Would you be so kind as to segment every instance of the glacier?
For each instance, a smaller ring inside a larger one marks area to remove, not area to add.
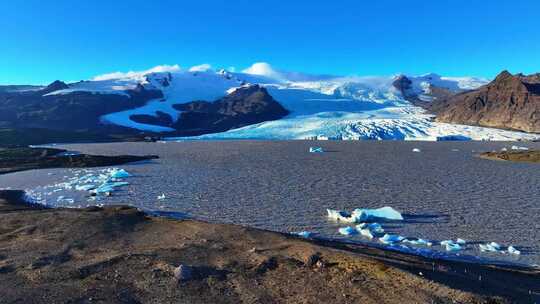
[[[173,108],[173,104],[181,104],[198,100],[213,101],[229,94],[245,84],[258,84],[266,88],[270,95],[289,111],[289,115],[279,120],[263,122],[224,132],[192,137],[168,138],[168,140],[203,139],[299,139],[328,138],[348,140],[422,140],[435,141],[439,138],[465,138],[473,140],[488,140],[511,141],[520,139],[533,140],[539,135],[498,129],[435,122],[434,117],[423,109],[408,102],[392,84],[398,75],[388,76],[356,76],[308,75],[300,73],[277,71],[269,64],[259,62],[241,72],[217,71],[205,64],[192,67],[184,70],[177,66],[160,66],[143,72],[114,73],[98,76],[92,80],[69,84],[69,89],[57,91],[48,94],[65,94],[76,91],[103,93],[126,94],[125,90],[134,88],[140,84],[147,88],[158,89],[163,92],[164,98],[149,101],[146,105],[129,110],[108,114],[101,117],[102,122],[150,132],[174,132],[173,128],[137,122],[130,119],[130,115],[141,114],[156,116],[158,111],[168,114],[174,122],[179,119],[181,112]],[[431,85],[457,92],[474,89],[487,83],[486,79],[470,77],[446,77],[435,74],[408,76],[412,83],[412,90],[424,101],[430,101]]]

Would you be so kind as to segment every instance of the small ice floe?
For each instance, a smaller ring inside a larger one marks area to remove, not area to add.
[[[375,222],[373,223],[360,223],[360,224],[356,226],[358,230],[363,229],[368,229],[373,232],[379,234],[383,234],[384,232],[384,230],[380,224]]]
[[[382,220],[403,220],[403,216],[397,211],[391,207],[385,207],[374,209],[356,209],[350,214],[344,211],[335,210],[327,209],[328,217],[334,220],[350,223],[357,223],[369,221]]]
[[[297,235],[304,238],[308,238],[312,237],[313,233],[308,231],[300,231],[302,232],[297,232],[296,235]]]
[[[363,229],[357,229],[360,233],[361,235],[370,238],[368,239],[373,239],[374,237],[374,236],[371,230],[370,230],[366,228],[361,228]]]
[[[513,150],[528,150],[530,149],[526,147],[513,145],[511,148]]]
[[[492,243],[483,244],[479,244],[479,247],[482,252],[498,252],[501,250],[501,246],[498,243],[494,242],[490,242]]]
[[[355,228],[351,227],[341,227],[343,228],[339,228],[338,232],[343,235],[344,235],[348,236],[357,234],[358,232]]]
[[[462,250],[462,246],[457,242],[455,242],[452,240],[445,240],[440,242],[440,245],[445,248],[446,251],[458,251]]]
[[[509,150],[505,147],[504,147],[500,150],[503,152],[505,152]]]
[[[322,147],[310,147],[309,150],[310,153],[322,153],[324,152]]]
[[[431,247],[433,243],[424,239],[418,238],[406,238],[401,242],[406,243],[408,243],[414,245],[419,245]]]
[[[110,177],[113,178],[126,178],[132,176],[127,171],[123,169],[113,168],[110,172]]]
[[[393,244],[398,243],[404,240],[405,238],[399,235],[390,234],[386,234],[381,238],[379,238],[379,241],[385,244]]]
[[[91,184],[87,184],[83,185],[77,185],[75,186],[75,190],[82,191],[88,191],[92,190],[96,188],[96,186]]]
[[[164,200],[166,197],[164,193],[160,194],[162,195],[157,196],[157,199],[160,200]]]
[[[92,190],[90,190],[91,193],[98,194],[106,194],[115,191],[115,188],[125,186],[130,184],[127,182],[105,182],[98,187]]]
[[[457,238],[456,243],[461,245],[465,245],[467,243],[466,240],[459,238]]]
[[[508,253],[516,255],[520,255],[521,253],[522,252],[518,250],[513,246],[509,246],[507,249]]]
[[[414,148],[413,147],[412,152],[417,152],[418,153],[422,151],[418,148]]]

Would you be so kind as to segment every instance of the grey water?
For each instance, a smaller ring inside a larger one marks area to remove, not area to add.
[[[326,214],[327,208],[351,211],[356,208],[374,208],[390,206],[404,213],[405,221],[400,223],[383,223],[386,230],[400,235],[437,241],[460,238],[467,240],[469,244],[461,254],[471,255],[508,262],[540,265],[540,164],[517,163],[487,160],[476,157],[479,152],[496,150],[516,144],[497,142],[413,142],[391,141],[184,141],[186,142],[144,143],[70,144],[57,147],[83,153],[109,155],[129,154],[138,155],[157,154],[160,159],[121,166],[135,176],[126,179],[130,185],[97,202],[88,200],[88,193],[81,191],[61,191],[46,195],[43,186],[61,182],[75,174],[74,169],[51,169],[20,172],[0,176],[0,188],[26,189],[35,193],[43,192],[46,203],[56,206],[77,207],[95,204],[129,204],[145,209],[171,214],[180,214],[205,221],[238,224],[284,232],[312,231],[324,237],[363,241],[369,241],[361,236],[346,237],[338,235],[337,229],[345,225],[328,220]],[[505,246],[513,245],[523,252],[520,256],[498,253],[480,253],[478,243],[492,241]],[[309,153],[310,146],[321,146],[326,153]],[[56,201],[59,195],[76,199],[74,203]],[[540,143],[518,143],[531,148],[540,148]],[[420,153],[411,152],[413,148],[421,149]],[[165,200],[156,199],[164,193]],[[443,250],[435,245],[432,250]]]

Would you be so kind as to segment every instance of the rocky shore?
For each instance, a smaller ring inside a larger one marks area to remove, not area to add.
[[[509,151],[487,152],[480,154],[480,157],[485,159],[505,161],[522,162],[536,163],[540,163],[540,150],[527,150],[525,151]]]
[[[131,207],[124,206],[78,209],[49,209],[26,203],[22,191],[0,191],[0,302],[9,303],[330,303],[531,303],[539,299],[540,273],[536,270],[423,259],[419,257],[360,245],[353,245],[329,241],[303,239],[296,236],[232,225],[212,224],[186,219],[175,220],[168,217],[151,216]],[[169,215],[181,219],[179,214]]]
[[[72,153],[62,149],[44,148],[37,148],[19,147],[17,148],[0,148],[0,174],[9,173],[19,171],[35,169],[52,168],[75,168],[119,165],[131,162],[154,159],[158,156],[137,156],[129,155],[109,156],[91,155]]]

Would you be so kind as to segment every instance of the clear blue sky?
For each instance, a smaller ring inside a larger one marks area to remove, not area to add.
[[[493,77],[502,69],[525,73],[540,72],[540,1],[536,0],[448,0],[306,1],[251,1],[243,0],[217,1],[83,0],[79,1],[69,0],[41,1],[34,0],[5,0],[0,7],[0,83],[46,83],[56,79],[69,80],[87,79],[95,75],[116,71],[143,70],[160,64],[178,64],[183,67],[209,62],[215,67],[233,66],[242,69],[257,61],[269,62],[278,69],[324,74],[355,75],[389,75],[401,72],[413,74],[432,72],[452,76],[467,75]]]

